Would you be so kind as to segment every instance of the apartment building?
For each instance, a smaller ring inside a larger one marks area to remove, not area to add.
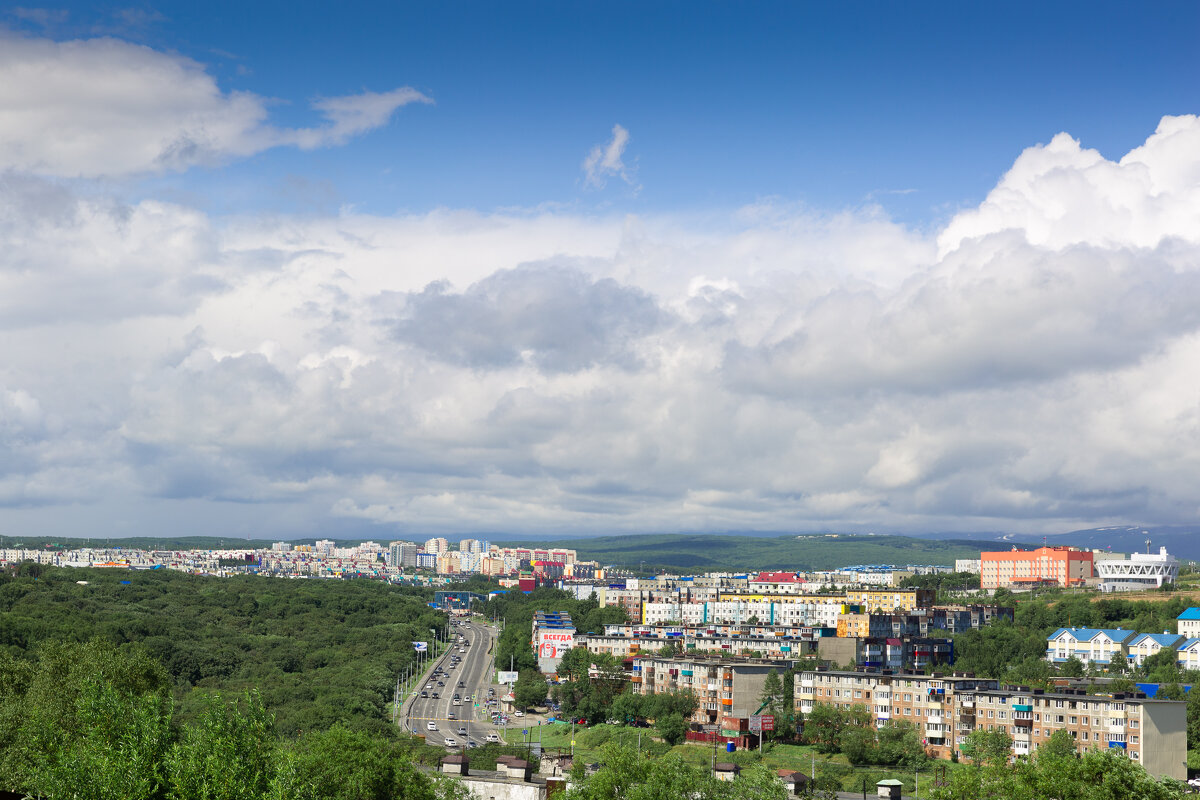
[[[1200,637],[1200,608],[1188,608],[1177,617],[1177,633],[1187,638],[1195,638]]]
[[[784,661],[817,653],[817,643],[823,632],[832,635],[831,630],[809,629],[806,634],[795,636],[777,636],[761,633],[707,634],[703,632],[689,631],[687,635],[680,633],[658,632],[635,636],[620,634],[589,634],[575,637],[575,645],[587,647],[590,652],[608,654],[620,660],[642,654],[654,654],[666,645],[681,646],[683,650],[698,653],[720,652],[731,655],[760,657],[771,660]]]
[[[794,701],[801,714],[809,714],[816,703],[829,703],[841,708],[860,706],[870,710],[878,725],[899,719],[917,725],[931,757],[952,758],[971,731],[978,729],[1001,729],[1013,737],[1013,756],[1026,755],[1048,740],[1056,730],[1067,730],[1081,751],[1093,748],[1118,748],[1153,774],[1181,779],[1186,778],[1186,702],[1151,700],[1140,694],[1103,696],[1089,695],[1077,688],[1050,692],[1026,687],[1000,686],[997,681],[963,673],[929,675],[864,669],[853,671],[819,670],[801,672],[796,684]]]
[[[1076,628],[1059,628],[1048,637],[1046,660],[1052,663],[1063,663],[1073,656],[1086,665],[1091,664],[1106,668],[1115,664],[1122,668],[1128,661],[1130,642],[1138,635],[1136,631],[1121,629]]]
[[[1061,547],[1044,547],[1028,551],[1017,550],[981,553],[981,585],[983,589],[1009,588],[1045,584],[1055,585],[1064,587],[1082,585],[1094,576],[1094,561],[1092,552],[1074,548]]]
[[[1176,634],[1165,632],[1161,634],[1138,634],[1129,640],[1127,647],[1127,664],[1132,667],[1140,667],[1146,659],[1165,648],[1176,650],[1187,638]]]
[[[838,636],[926,636],[935,631],[945,631],[955,633],[983,627],[999,619],[1013,619],[1013,608],[993,605],[971,606],[938,606],[897,613],[852,613],[839,615],[837,623]]]
[[[771,669],[780,672],[787,668],[787,664],[773,664],[760,660],[734,660],[717,657],[669,657],[634,657],[630,679],[633,690],[641,695],[680,691],[693,691],[699,700],[699,707],[692,721],[702,724],[719,724],[726,717],[748,717],[758,710],[765,680]]]
[[[909,636],[895,637],[888,636],[840,637],[818,639],[818,658],[823,662],[838,665],[852,664],[858,667],[899,670],[904,669],[922,669],[952,664],[954,659],[953,641],[948,638],[938,638]]]

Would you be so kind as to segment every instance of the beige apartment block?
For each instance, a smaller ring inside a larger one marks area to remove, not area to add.
[[[1013,756],[1029,755],[1060,729],[1069,732],[1080,752],[1090,749],[1118,749],[1157,776],[1186,779],[1186,702],[1154,700],[1139,694],[1088,695],[1082,690],[1047,691],[1014,686],[1000,686],[996,680],[978,678],[968,673],[930,675],[863,670],[816,670],[802,672],[796,681],[794,702],[801,714],[809,714],[816,703],[829,703],[841,708],[860,706],[870,710],[878,726],[898,719],[918,726],[930,756],[951,759],[971,731],[978,729],[1001,729],[1013,737]]]

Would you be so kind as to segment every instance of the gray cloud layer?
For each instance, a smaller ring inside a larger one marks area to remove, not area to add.
[[[1200,120],[1167,117],[1145,144],[1114,163],[1063,135],[1024,151],[987,199],[930,236],[895,225],[873,209],[827,216],[767,203],[716,219],[440,212],[417,216],[212,219],[179,203],[122,201],[49,182],[35,174],[101,175],[106,162],[126,171],[152,169],[180,125],[172,116],[148,139],[102,162],[85,137],[78,150],[39,151],[0,120],[10,170],[0,181],[0,523],[8,532],[289,534],[501,530],[547,532],[853,526],[906,530],[988,528],[1047,530],[1111,522],[1194,523],[1200,462]],[[219,150],[232,154],[263,130],[254,100],[221,94],[192,64],[174,63],[170,86],[217,116],[209,131],[232,130]],[[300,147],[336,140],[381,123],[407,95],[327,101],[325,133],[291,135]],[[109,41],[54,56],[78,72],[106,49],[119,70],[163,66],[162,55]]]

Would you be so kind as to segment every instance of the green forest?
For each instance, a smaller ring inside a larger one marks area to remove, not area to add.
[[[187,719],[201,711],[206,693],[216,690],[232,695],[256,689],[283,736],[328,728],[335,724],[390,735],[388,715],[396,679],[415,659],[411,642],[445,634],[447,616],[427,606],[431,592],[369,581],[287,580],[245,576],[215,579],[164,570],[142,571],[47,568],[25,563],[17,575],[0,574],[0,652],[16,659],[34,659],[46,643],[102,640],[123,649],[138,649],[164,668],[180,718]]]

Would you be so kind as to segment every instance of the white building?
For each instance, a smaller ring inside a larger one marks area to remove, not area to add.
[[[1187,638],[1195,638],[1200,637],[1200,608],[1193,607],[1185,610],[1177,619],[1177,633]]]
[[[981,574],[981,559],[956,559],[955,564],[955,572],[966,573]]]
[[[1107,592],[1141,590],[1159,588],[1165,583],[1173,583],[1178,579],[1179,561],[1167,553],[1166,547],[1161,547],[1158,554],[1150,554],[1132,553],[1128,559],[1115,557],[1094,561],[1094,568],[1097,576],[1100,580],[1100,590]]]
[[[424,544],[424,552],[432,554],[441,554],[449,551],[449,542],[444,538],[439,537],[428,539]]]

